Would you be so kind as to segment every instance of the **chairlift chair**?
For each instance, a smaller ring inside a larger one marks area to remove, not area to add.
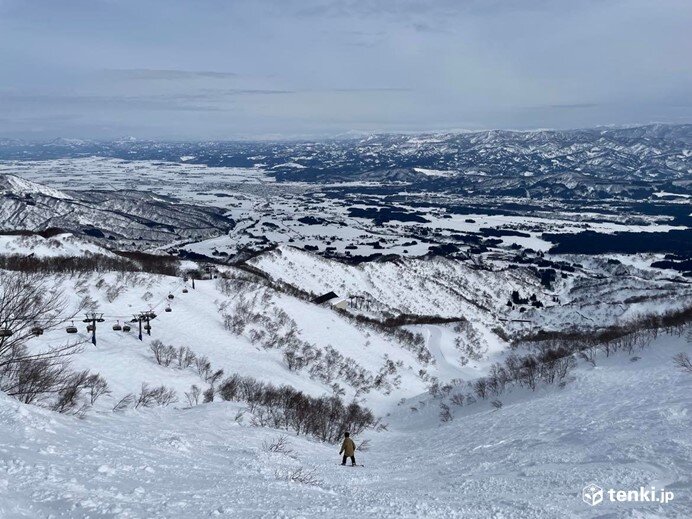
[[[174,295],[171,293],[169,293],[167,297],[168,297],[169,301],[170,300],[174,299]]]
[[[127,332],[131,331],[131,328],[129,324],[123,324],[122,329],[123,332]]]
[[[38,326],[36,326],[31,329],[31,333],[36,336],[39,336],[43,334],[44,333],[44,329]]]
[[[120,322],[118,320],[112,327],[113,331],[120,331],[122,330],[122,326],[118,323]]]
[[[187,293],[189,292],[187,288],[184,288],[182,291],[182,293]]]
[[[69,334],[74,334],[78,333],[78,329],[77,328],[74,324],[74,322],[71,322],[73,323],[66,328],[66,332]]]
[[[170,306],[168,306],[165,308],[165,312],[171,312],[172,310]]]
[[[93,332],[94,330],[94,325],[92,324],[88,324],[87,327],[87,332]]]

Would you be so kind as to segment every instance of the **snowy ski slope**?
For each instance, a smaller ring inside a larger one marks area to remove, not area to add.
[[[455,410],[455,420],[441,426],[436,418],[437,406],[429,397],[415,398],[426,403],[417,414],[409,411],[409,402],[392,410],[388,432],[369,432],[355,440],[371,439],[371,450],[356,453],[364,468],[339,467],[338,447],[288,435],[292,454],[265,453],[262,446],[284,432],[249,426],[247,417],[238,420],[239,404],[215,403],[184,409],[129,411],[124,414],[94,413],[81,420],[22,405],[0,394],[0,516],[7,519],[48,517],[95,518],[303,517],[308,518],[394,517],[541,518],[588,517],[689,517],[692,512],[691,496],[692,452],[690,413],[692,406],[692,377],[674,370],[671,356],[690,347],[683,337],[662,336],[633,363],[625,354],[598,360],[596,368],[582,364],[564,390],[553,387],[529,395],[521,391],[506,396],[503,408],[494,412],[486,403]],[[633,489],[651,485],[673,491],[676,499],[666,504],[605,502],[592,508],[581,500],[581,489],[591,482],[604,488]],[[300,467],[314,472],[315,484],[288,482],[283,478]]]

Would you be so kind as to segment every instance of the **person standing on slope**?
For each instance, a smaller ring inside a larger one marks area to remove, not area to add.
[[[356,462],[354,454],[356,449],[356,446],[354,442],[350,437],[350,433],[345,431],[344,436],[344,440],[341,447],[339,454],[343,454],[342,465],[346,465],[347,458],[351,457],[352,466],[356,466]]]

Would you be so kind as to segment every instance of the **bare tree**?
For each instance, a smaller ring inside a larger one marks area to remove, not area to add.
[[[0,390],[26,403],[40,403],[50,400],[49,406],[61,412],[73,412],[77,406],[79,398],[90,377],[87,372],[74,373],[69,370],[68,357],[80,351],[83,343],[78,341],[32,351],[26,344],[35,336],[57,328],[75,315],[65,315],[67,306],[60,290],[50,288],[44,275],[16,272],[0,272]]]
[[[41,275],[12,272],[0,272],[0,344],[0,370],[11,364],[34,359],[48,359],[53,360],[66,357],[79,351],[83,342],[70,342],[63,345],[45,349],[41,352],[33,353],[26,348],[26,343],[37,334],[56,329],[69,320],[78,312],[66,315],[67,305],[61,291],[49,288],[46,277]]]

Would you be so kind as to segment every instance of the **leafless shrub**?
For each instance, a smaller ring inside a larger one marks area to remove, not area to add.
[[[54,363],[47,359],[25,359],[18,362],[3,366],[0,372],[0,390],[26,404],[38,404],[56,392],[60,391],[66,384],[71,374],[65,364]]]
[[[117,402],[113,408],[113,412],[122,412],[134,403],[135,397],[132,393],[128,393],[128,394],[124,396],[121,400]]]
[[[105,379],[98,374],[94,374],[89,377],[86,383],[89,393],[90,404],[94,405],[99,398],[104,395],[112,393],[111,392]]]
[[[152,407],[157,405],[160,406],[165,407],[177,401],[177,397],[175,391],[162,385],[157,387],[151,388],[146,383],[142,383],[140,394],[135,399],[135,409],[142,407]]]
[[[196,359],[196,355],[187,347],[182,346],[178,348],[176,355],[177,364],[179,369],[185,369],[189,367],[194,363]]]
[[[440,420],[445,423],[453,420],[453,415],[452,415],[450,407],[446,404],[441,402],[440,407]]]
[[[116,283],[116,284],[108,286],[106,293],[107,302],[111,303],[115,301],[122,293],[126,291],[126,287],[122,285]]]
[[[80,396],[82,391],[86,386],[90,376],[88,371],[73,373],[65,378],[59,391],[57,401],[50,407],[55,411],[62,413],[70,413],[75,411],[80,404]]]
[[[684,372],[688,373],[692,373],[692,361],[686,353],[681,352],[673,357],[674,362],[675,366]]]
[[[595,357],[596,353],[596,348],[587,348],[579,352],[579,356],[585,361],[592,365],[594,368],[596,365]]]
[[[444,397],[448,396],[454,387],[450,384],[446,384],[440,387],[440,394]]]
[[[480,378],[474,382],[473,387],[475,393],[479,398],[484,399],[487,397],[488,389],[488,384],[486,379]]]
[[[438,380],[437,377],[433,377],[432,376],[430,385],[428,387],[428,392],[433,398],[437,398],[440,394],[440,385]]]
[[[199,404],[199,399],[202,393],[200,388],[196,385],[192,385],[189,392],[184,393],[189,406],[190,408]]]
[[[270,442],[264,441],[262,445],[262,449],[267,452],[278,453],[287,455],[293,452],[286,436],[282,435]]]
[[[205,378],[205,381],[213,386],[215,384],[220,380],[224,373],[224,369],[220,369],[218,370],[209,372]]]
[[[156,339],[150,343],[150,349],[154,355],[157,364],[168,367],[172,363],[173,359],[177,357],[177,350],[173,347],[164,345],[160,340]]]
[[[203,403],[210,403],[214,401],[214,399],[215,391],[213,387],[209,387],[211,388],[206,389],[203,394]]]
[[[357,446],[357,450],[361,452],[368,452],[370,449],[370,441],[369,439],[365,439]]]
[[[301,467],[300,468],[283,473],[277,470],[275,473],[275,478],[291,482],[296,483],[314,486],[318,486],[322,483],[317,479],[315,470],[308,470]]]
[[[451,396],[450,400],[453,405],[459,406],[463,406],[464,402],[464,395],[460,393],[456,393]]]
[[[206,381],[207,376],[211,371],[211,364],[209,360],[206,356],[197,356],[194,363],[194,367],[197,373]]]
[[[493,400],[491,403],[491,404],[495,410],[499,410],[501,407],[502,409],[503,403],[499,400]]]

